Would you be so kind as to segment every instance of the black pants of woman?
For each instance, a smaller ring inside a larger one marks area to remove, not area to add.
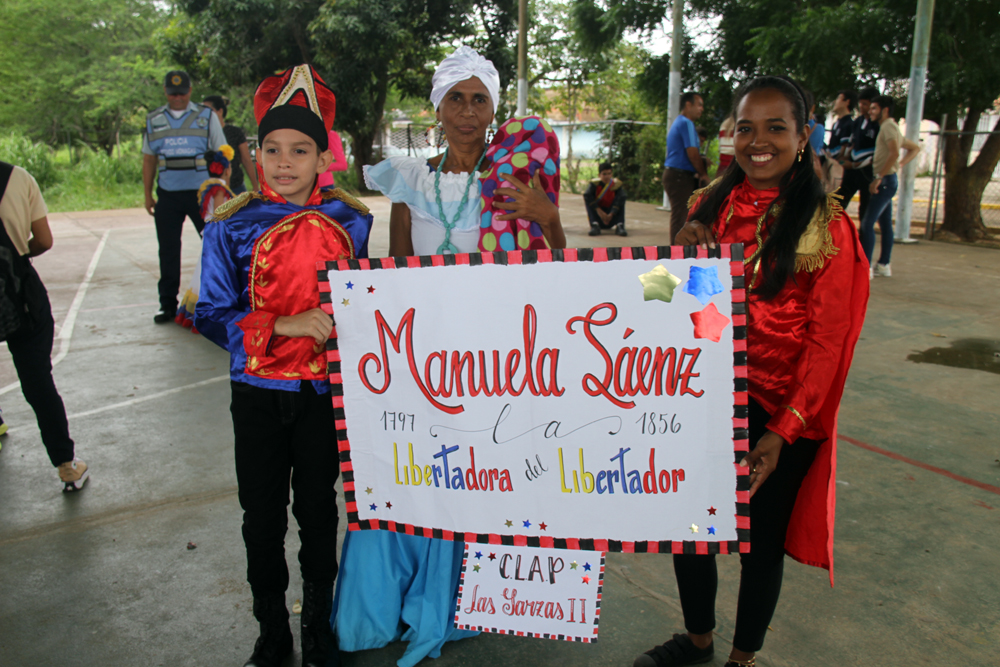
[[[755,652],[761,649],[780,594],[783,572],[785,536],[799,488],[816,455],[820,442],[801,438],[794,443],[783,447],[775,470],[759,488],[750,501],[750,553],[741,554],[741,578],[733,643],[736,649],[747,652]],[[693,634],[707,634],[715,628],[715,601],[718,582],[715,555],[680,555],[674,555],[674,565],[686,629]],[[749,405],[749,432],[751,447],[765,434],[770,415],[751,398]]]

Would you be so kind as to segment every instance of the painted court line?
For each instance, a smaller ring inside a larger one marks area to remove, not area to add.
[[[102,255],[111,229],[105,231],[88,267],[83,280],[79,286],[76,294],[68,312],[59,330],[58,339],[60,343],[59,351],[52,361],[53,367],[60,363],[68,353],[77,315],[81,307],[92,278]],[[20,387],[20,382],[15,382],[0,388],[0,396]]]
[[[980,489],[1000,495],[1000,487],[992,485],[959,475],[946,470],[890,451],[838,434],[838,438],[861,448],[923,469]]]

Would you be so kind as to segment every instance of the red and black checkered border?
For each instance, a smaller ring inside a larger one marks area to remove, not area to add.
[[[737,465],[749,450],[748,397],[746,337],[746,301],[742,244],[719,244],[713,250],[695,246],[659,246],[608,248],[557,249],[340,260],[317,263],[321,308],[332,316],[333,309],[330,284],[327,280],[329,271],[413,268],[465,265],[469,266],[530,264],[552,262],[682,259],[730,259],[732,315],[734,354],[734,389],[733,434],[736,495],[735,511],[737,540],[727,541],[686,540],[682,541],[627,541],[513,534],[457,532],[377,519],[361,519],[358,512],[353,469],[344,408],[341,362],[335,323],[326,347],[343,486],[350,530],[384,530],[433,538],[472,543],[634,553],[711,554],[749,553],[750,548],[749,469]]]
[[[460,624],[461,596],[464,587],[469,555],[468,542],[465,549],[460,577],[458,599],[454,626],[458,629],[507,635],[522,636],[592,644],[598,642],[598,635],[606,560],[605,552],[600,553],[600,567],[598,573],[598,578],[595,603],[593,613],[592,636],[584,636],[518,631],[489,626],[476,626],[468,624]],[[579,624],[586,627],[588,623],[584,622]]]

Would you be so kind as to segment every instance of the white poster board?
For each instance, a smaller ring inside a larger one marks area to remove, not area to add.
[[[338,261],[319,267],[321,300],[336,321],[327,349],[350,530],[381,529],[469,542],[609,551],[727,553],[748,549],[748,473],[734,464],[747,449],[745,319],[741,246],[722,246],[714,251],[675,247],[520,252]]]

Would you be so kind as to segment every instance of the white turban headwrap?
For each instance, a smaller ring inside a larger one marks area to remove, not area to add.
[[[499,75],[493,63],[468,46],[462,46],[453,53],[443,60],[437,68],[432,79],[432,90],[430,99],[436,111],[441,102],[454,85],[474,77],[478,78],[488,90],[493,105],[494,115],[497,109],[500,85]]]

